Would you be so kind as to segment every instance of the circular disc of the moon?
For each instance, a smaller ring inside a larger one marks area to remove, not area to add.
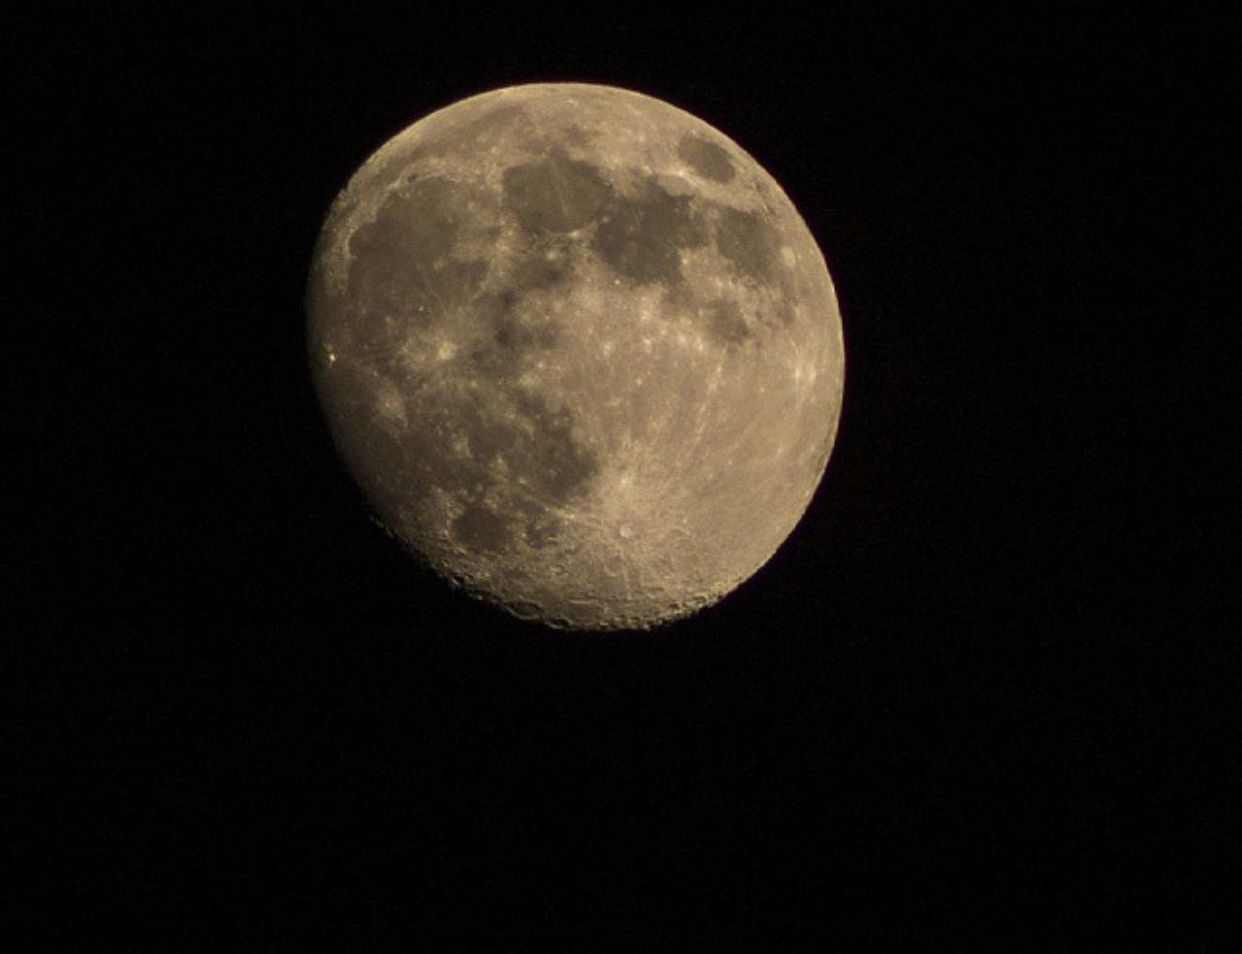
[[[578,630],[644,627],[681,617],[721,598],[767,562],[801,517],[825,470],[840,412],[844,364],[840,315],[825,261],[806,225],[776,181],[735,143],[707,124],[662,101],[618,88],[579,84],[537,84],[490,91],[436,111],[388,141],[356,172],[327,215],[311,270],[307,299],[309,347],[315,384],[336,444],[381,523],[444,576],[522,616]]]

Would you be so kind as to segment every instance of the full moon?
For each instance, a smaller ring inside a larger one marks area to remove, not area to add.
[[[650,627],[686,616],[723,598],[768,561],[802,517],[825,471],[840,414],[844,369],[841,316],[825,260],[808,228],[779,184],[737,143],[687,112],[647,95],[609,86],[557,83],[516,86],[476,95],[429,114],[388,141],[359,168],[327,213],[310,270],[306,301],[311,372],[334,442],[380,523],[441,575],[518,616],[561,628],[591,631]]]

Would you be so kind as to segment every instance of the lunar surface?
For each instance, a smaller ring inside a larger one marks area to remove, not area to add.
[[[803,514],[826,468],[840,413],[844,366],[840,313],[825,261],[807,227],[778,183],[731,139],[677,107],[632,91],[586,84],[535,84],[483,93],[434,112],[388,141],[357,171],[328,213],[314,257],[307,291],[308,339],[313,378],[335,442],[381,523],[443,576],[522,617],[573,630],[644,628],[685,616],[722,598],[769,560]]]

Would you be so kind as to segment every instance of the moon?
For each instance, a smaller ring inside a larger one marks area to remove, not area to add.
[[[840,416],[844,371],[841,316],[826,262],[806,224],[776,180],[734,141],[687,112],[643,93],[594,84],[541,83],[494,90],[459,101],[422,118],[384,144],[356,171],[327,214],[312,261],[307,290],[307,338],[312,378],[334,442],[379,522],[443,577],[521,617],[573,630],[640,629],[682,618],[723,598],[767,562],[801,519],[825,471]]]

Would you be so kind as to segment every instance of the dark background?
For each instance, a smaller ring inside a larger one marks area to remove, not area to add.
[[[379,950],[422,939],[435,948],[537,949],[558,938],[589,951],[614,940],[653,950],[734,939],[758,951],[807,940],[850,950],[1228,950],[1237,922],[1236,723],[1229,721],[1237,597],[1226,585],[1236,528],[1224,507],[1240,433],[1224,416],[1232,308],[1215,298],[1231,246],[1212,238],[1232,217],[1222,145],[1237,111],[1214,72],[1227,46],[1225,20],[1181,4],[1161,14],[930,13],[741,14],[475,8],[439,19],[415,3],[384,17],[340,5],[336,14],[237,15],[121,10],[17,18],[5,41],[16,80],[8,224],[16,224],[5,388],[20,411],[9,454],[13,596],[23,616],[5,639],[5,855],[19,889],[7,898],[9,950]],[[453,591],[417,567],[373,525],[331,445],[306,376],[301,295],[316,233],[332,197],[373,149],[422,114],[491,87],[541,80],[597,81],[637,89],[691,111],[737,140],[783,184],[822,246],[841,297],[847,352],[846,396],[837,447],[806,518],[769,564],[721,605],[652,634],[567,635],[520,623]]]

